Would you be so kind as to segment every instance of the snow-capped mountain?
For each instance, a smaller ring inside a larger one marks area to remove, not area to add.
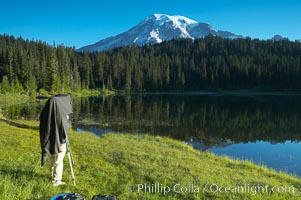
[[[224,31],[215,31],[210,24],[198,22],[190,19],[186,17],[177,15],[176,16],[172,16],[164,14],[155,14],[148,17],[134,27],[127,31],[122,33],[115,36],[109,37],[91,45],[85,46],[76,51],[102,51],[111,49],[117,47],[130,45],[134,45],[141,46],[147,44],[154,44],[173,39],[178,38],[191,38],[191,39],[203,37],[209,35],[209,34],[226,38],[234,38],[241,37],[230,32]]]

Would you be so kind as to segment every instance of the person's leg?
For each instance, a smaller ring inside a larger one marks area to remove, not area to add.
[[[61,145],[60,150],[61,152],[54,156],[53,156],[55,160],[55,162],[53,162],[53,177],[52,175],[53,179],[53,183],[58,183],[62,181],[63,167],[63,160],[66,153],[66,144],[62,144],[64,145]]]
[[[49,161],[48,163],[49,163],[50,172],[51,176],[51,180],[53,180],[54,176],[54,168],[55,162],[57,159],[57,155],[51,155],[48,157]]]

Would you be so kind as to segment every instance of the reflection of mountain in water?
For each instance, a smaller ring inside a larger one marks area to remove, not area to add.
[[[207,145],[197,140],[195,141],[192,139],[191,139],[185,143],[187,143],[187,144],[192,146],[195,150],[196,149],[204,151],[208,150],[213,147],[217,148],[221,148],[229,146],[233,144],[234,143],[230,140],[229,139],[225,140],[218,140],[212,141],[211,145]]]
[[[95,127],[87,127],[89,128],[83,127],[77,127],[76,130],[78,132],[82,132],[86,131],[87,132],[91,132],[95,134],[96,135],[100,136],[104,134],[110,133],[113,131],[110,129],[99,129]]]

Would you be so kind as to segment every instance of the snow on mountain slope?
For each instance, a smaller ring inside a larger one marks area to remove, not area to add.
[[[147,44],[154,44],[170,40],[177,38],[189,38],[193,39],[203,37],[209,35],[209,34],[226,38],[236,38],[240,36],[234,34],[226,31],[215,31],[212,26],[206,23],[199,23],[186,17],[177,15],[173,16],[168,15],[164,14],[153,14],[145,19],[137,25],[127,31],[122,33],[115,36],[109,37],[91,45],[85,46],[76,51],[102,51],[111,49],[117,47],[123,46],[134,45],[141,46]]]

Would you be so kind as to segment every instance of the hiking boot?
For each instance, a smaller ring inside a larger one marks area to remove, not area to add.
[[[52,181],[53,186],[56,186],[54,187],[64,185],[67,183],[60,181]]]

